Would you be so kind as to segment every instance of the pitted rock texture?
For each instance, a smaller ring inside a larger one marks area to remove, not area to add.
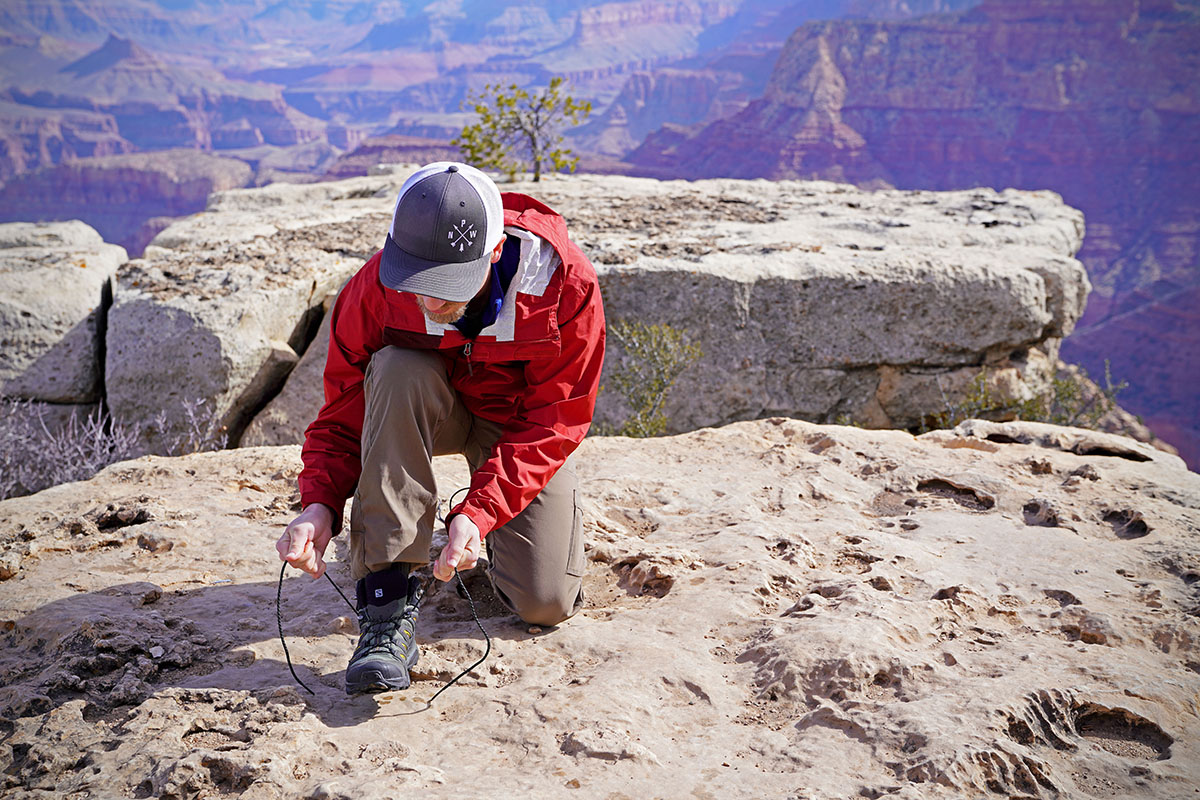
[[[100,398],[106,305],[111,301],[111,280],[127,258],[124,248],[104,242],[96,231],[77,219],[69,222],[0,224],[0,396],[60,404],[92,404]]]
[[[704,351],[700,360],[680,376],[668,399],[669,430],[678,431],[780,413],[824,422],[845,418],[876,426],[916,426],[960,397],[985,365],[996,396],[1019,401],[1047,393],[1055,371],[1058,343],[1079,318],[1089,287],[1083,268],[1072,256],[1082,237],[1083,218],[1047,192],[871,192],[828,182],[675,181],[584,175],[502,187],[535,195],[565,215],[573,237],[597,266],[609,322],[638,320],[675,326]],[[122,316],[126,286],[175,308],[195,307],[212,316],[228,301],[245,307],[245,295],[230,296],[231,270],[277,285],[286,277],[269,257],[245,253],[277,253],[309,266],[342,255],[331,275],[343,280],[381,245],[406,168],[395,173],[306,186],[278,186],[216,194],[208,210],[161,232],[143,261],[133,262],[117,296],[114,321]],[[151,364],[110,362],[108,368],[155,372],[170,348],[187,345],[167,386],[150,377],[124,381],[143,408],[169,408],[189,360],[212,342],[197,381],[202,397],[217,396],[216,376],[241,370],[217,402],[224,415],[255,364],[244,365],[232,339],[247,333],[222,322],[220,345],[206,335],[177,337]],[[319,409],[322,393],[313,368],[298,386],[286,385],[269,422],[276,433],[255,443],[293,443]],[[627,413],[623,399],[610,391],[599,395],[597,421],[619,425]],[[607,370],[621,363],[622,349],[610,337]],[[294,316],[325,299],[319,288],[308,306],[292,304]],[[210,303],[185,297],[196,292],[222,298]],[[145,310],[162,315],[165,327],[168,310],[159,303]],[[234,359],[232,368],[218,365],[217,358]],[[245,350],[246,357],[261,358],[260,349]],[[192,275],[209,275],[194,289]],[[294,340],[278,329],[273,339]]]
[[[483,653],[483,641],[463,600],[442,583],[424,603],[417,634],[422,651],[411,690],[347,699],[343,671],[354,644],[354,618],[329,584],[288,571],[283,586],[282,622],[297,673],[316,695],[293,686],[275,630],[276,538],[296,511],[297,448],[252,448],[171,459],[148,457],[112,466],[91,480],[0,503],[0,535],[9,554],[24,547],[22,570],[0,584],[0,776],[14,796],[197,796],[385,798],[416,791],[466,797],[628,794],[630,786],[656,786],[656,796],[870,797],[1181,798],[1200,782],[1195,696],[1200,689],[1200,478],[1171,456],[1120,437],[1052,426],[975,422],[921,436],[773,419],[657,439],[592,438],[578,453],[588,557],[585,609],[558,628],[532,631],[504,610],[478,571],[465,577],[494,647],[486,663],[426,708],[425,699]],[[435,461],[443,500],[467,479],[458,457]],[[330,575],[349,592],[344,540],[330,546]],[[171,549],[145,547],[154,538],[173,541]]]

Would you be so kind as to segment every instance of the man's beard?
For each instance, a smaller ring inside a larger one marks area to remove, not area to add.
[[[450,325],[462,319],[466,312],[467,304],[464,303],[449,311],[441,312],[431,312],[419,302],[418,303],[425,317],[431,321],[439,324]]]

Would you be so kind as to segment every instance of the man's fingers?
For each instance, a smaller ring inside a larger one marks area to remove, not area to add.
[[[325,571],[324,553],[332,534],[328,524],[328,510],[320,504],[312,504],[289,524],[276,543],[280,559],[318,579]]]
[[[288,556],[289,560],[299,556],[311,541],[310,536],[310,530],[298,527],[292,528],[288,530],[290,541]]]
[[[446,546],[443,550],[439,560],[443,574],[449,575],[457,566],[461,558],[463,552],[463,548],[456,546],[452,543]]]
[[[463,552],[463,548],[455,546],[453,542],[444,547],[434,566],[435,577],[443,581],[448,581],[453,574],[454,570],[458,565]]]

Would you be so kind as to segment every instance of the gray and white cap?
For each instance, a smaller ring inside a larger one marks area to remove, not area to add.
[[[503,212],[499,190],[492,179],[476,168],[458,162],[435,162],[422,167],[407,178],[399,193],[390,229],[383,249],[379,271],[380,281],[389,288],[455,302],[469,301],[479,290],[487,276],[491,261],[491,253],[503,235]]]

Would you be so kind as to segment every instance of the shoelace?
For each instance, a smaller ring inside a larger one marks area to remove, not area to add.
[[[358,649],[362,650],[365,656],[376,653],[386,653],[395,657],[399,656],[396,649],[393,637],[395,632],[402,626],[404,620],[387,619],[365,624]]]
[[[489,635],[479,619],[474,603],[459,572],[455,569],[455,576],[462,594],[466,598],[474,621],[485,639],[486,645],[483,656],[444,685],[425,703],[428,707],[442,692],[451,687],[485,661],[490,653],[492,643]],[[278,629],[289,670],[296,682],[310,694],[316,695],[296,674],[290,656],[283,630],[281,606],[283,578],[288,565],[285,561],[281,567],[277,589],[276,606],[276,613]],[[325,576],[357,617],[357,610],[326,571]],[[431,576],[423,594],[427,596],[434,580]]]

